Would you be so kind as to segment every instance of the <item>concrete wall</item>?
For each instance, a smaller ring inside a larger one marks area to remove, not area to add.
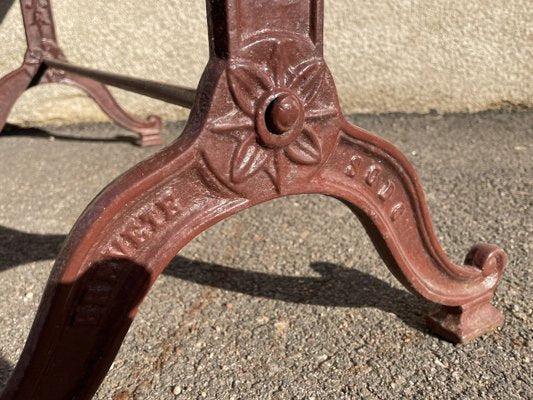
[[[533,106],[533,8],[531,0],[384,0],[380,1],[348,0],[326,0],[326,58],[336,79],[344,112],[427,112],[433,109],[442,112],[475,111],[492,108]],[[208,58],[204,0],[160,0],[156,2],[141,0],[116,1],[94,0],[53,0],[59,39],[68,57],[75,63],[140,77],[195,86]],[[23,124],[105,120],[103,115],[92,102],[75,89],[57,85],[31,89],[17,104],[9,121]],[[25,43],[18,0],[0,0],[0,75],[20,65],[25,49]],[[118,90],[113,90],[121,102],[130,110],[141,115],[156,113],[168,119],[185,118],[186,110]]]

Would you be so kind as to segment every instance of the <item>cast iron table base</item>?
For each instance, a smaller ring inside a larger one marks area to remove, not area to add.
[[[115,123],[124,128],[140,134],[140,144],[144,146],[160,144],[161,119],[152,115],[146,120],[139,119],[129,114],[121,108],[107,88],[102,84],[88,78],[48,66],[44,60],[48,59],[66,62],[66,59],[57,41],[50,0],[20,0],[27,42],[27,49],[24,61],[21,67],[0,79],[0,131],[4,128],[11,109],[19,97],[29,88],[46,83],[61,83],[75,86],[86,92]]]
[[[348,123],[341,114],[333,81],[323,58],[323,0],[207,0],[210,35],[210,59],[202,79],[188,123],[182,136],[165,150],[138,165],[115,181],[93,201],[75,225],[56,262],[23,353],[0,399],[90,399],[103,380],[143,299],[158,276],[173,257],[194,237],[217,222],[244,209],[283,196],[318,193],[335,197],[346,203],[363,224],[389,269],[408,289],[442,306],[441,310],[429,317],[429,325],[438,334],[454,342],[467,342],[499,326],[504,316],[489,303],[507,262],[504,251],[493,245],[477,245],[468,253],[464,265],[456,265],[447,258],[434,233],[419,180],[407,159],[388,142]]]

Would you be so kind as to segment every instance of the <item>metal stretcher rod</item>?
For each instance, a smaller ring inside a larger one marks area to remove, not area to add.
[[[45,59],[44,62],[47,66],[79,75],[87,77],[107,85],[133,92],[170,103],[191,109],[193,105],[196,94],[196,89],[172,85],[154,81],[134,78],[100,71],[74,65],[66,62],[62,62],[55,59]]]

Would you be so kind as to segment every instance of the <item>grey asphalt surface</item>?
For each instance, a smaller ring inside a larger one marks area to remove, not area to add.
[[[497,243],[507,250],[511,258],[494,302],[504,313],[507,321],[501,329],[466,346],[457,346],[428,334],[423,315],[435,306],[410,294],[393,278],[373,248],[361,225],[340,202],[321,196],[290,197],[254,208],[219,224],[190,243],[171,263],[143,304],[113,366],[95,398],[100,399],[400,399],[533,399],[531,356],[532,337],[531,244],[533,240],[533,112],[492,112],[469,115],[357,115],[352,118],[358,125],[381,134],[405,152],[421,176],[437,234],[451,258],[460,263],[471,245],[480,242]],[[133,136],[109,123],[44,129],[11,128],[0,136],[0,388],[4,385],[24,343],[58,247],[85,206],[113,178],[157,150],[134,147],[129,141]],[[184,123],[166,124],[163,138],[168,143],[180,133]]]

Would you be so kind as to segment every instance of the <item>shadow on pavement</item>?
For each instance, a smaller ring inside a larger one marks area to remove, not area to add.
[[[2,22],[15,1],[16,0],[2,0],[0,3],[0,23],[2,23]]]
[[[310,268],[321,275],[317,277],[296,277],[256,272],[189,259],[177,255],[164,271],[165,275],[200,284],[249,295],[288,302],[333,307],[348,307],[352,308],[373,307],[395,315],[411,327],[425,332],[422,314],[428,309],[429,302],[404,290],[396,289],[372,275],[336,264],[321,262],[310,263]],[[0,226],[0,271],[31,262],[55,258],[66,236],[62,235],[42,235],[27,233]]]
[[[426,332],[423,315],[428,308],[429,302],[406,291],[394,288],[385,282],[367,273],[340,265],[324,262],[314,262],[310,264],[310,268],[321,275],[317,277],[293,276],[277,275],[250,271],[213,264],[206,263],[177,256],[164,271],[166,275],[208,286],[245,294],[256,297],[262,297],[287,302],[330,307],[343,307],[354,308],[373,307],[395,315],[412,328]]]
[[[0,225],[0,272],[17,266],[37,261],[56,259],[59,249],[66,237],[65,235],[43,235],[23,232],[9,228]]]
[[[122,143],[137,144],[139,139],[137,137],[122,135],[118,135],[114,137],[107,138],[103,137],[89,137],[71,136],[48,132],[48,131],[38,128],[29,127],[29,128],[22,127],[10,124],[7,124],[0,134],[0,139],[2,136],[7,137],[16,137],[20,136],[45,139],[50,140],[77,142],[109,143],[118,142]]]

